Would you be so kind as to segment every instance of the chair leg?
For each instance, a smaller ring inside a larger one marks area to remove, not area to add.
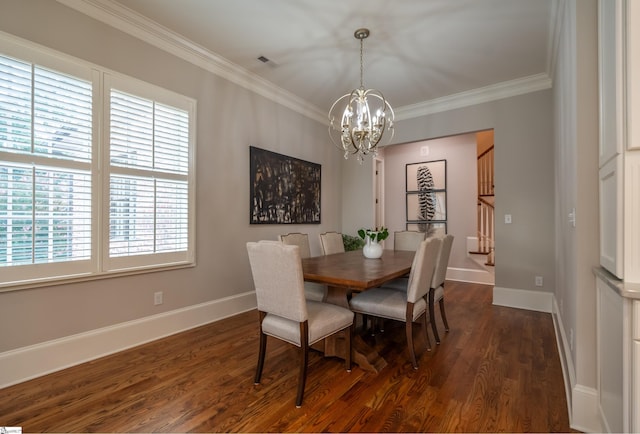
[[[260,334],[259,351],[258,362],[255,376],[254,380],[254,384],[259,384],[261,379],[261,375],[263,370],[266,348],[267,337],[262,331],[262,321],[266,315],[264,312],[260,312]]]
[[[302,404],[303,397],[306,380],[308,360],[308,323],[309,322],[305,321],[300,324],[300,338],[301,344],[300,348],[301,352],[300,357],[300,367],[298,381],[298,387],[296,401],[296,407],[300,408]]]
[[[449,332],[450,329],[447,321],[444,304],[444,298],[441,298],[439,301],[440,310],[443,322],[445,326],[445,331],[448,332]]]
[[[345,330],[345,336],[346,352],[345,363],[347,372],[351,372],[352,368],[352,342],[354,330],[354,324],[353,324]]]
[[[428,301],[430,321],[435,340],[437,345],[440,345],[440,340],[435,319],[435,312],[434,303],[435,305],[434,297],[435,289],[431,288],[429,291],[428,296],[429,300]]]
[[[422,326],[423,336],[426,342],[427,346],[427,351],[431,351],[432,349],[430,339],[428,335],[427,317],[427,313],[426,310],[424,314],[422,317]]]
[[[413,303],[407,303],[406,318],[406,335],[407,343],[411,361],[414,369],[418,370],[418,366],[415,353],[413,342]]]

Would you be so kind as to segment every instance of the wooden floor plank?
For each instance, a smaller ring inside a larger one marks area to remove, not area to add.
[[[296,409],[294,403],[297,384],[298,352],[295,347],[273,339],[269,340],[261,385],[253,385],[258,346],[257,312],[248,312],[17,385],[0,390],[0,426],[22,426],[24,432],[423,432],[570,432],[562,372],[550,314],[491,305],[493,287],[466,283],[446,282],[446,309],[451,331],[446,333],[436,309],[442,343],[428,352],[418,327],[414,330],[419,369],[415,371],[410,364],[403,324],[386,322],[385,331],[362,337],[389,362],[380,373],[367,372],[355,366],[349,374],[340,359],[326,358],[314,350],[310,353],[307,385],[302,408]]]

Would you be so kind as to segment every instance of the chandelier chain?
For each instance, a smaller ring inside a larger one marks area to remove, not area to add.
[[[364,89],[363,78],[363,48],[364,40],[362,37],[360,40],[360,88]]]

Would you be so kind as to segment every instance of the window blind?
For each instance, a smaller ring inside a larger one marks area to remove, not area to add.
[[[188,216],[189,128],[188,112],[113,89],[111,93],[110,144],[110,159],[111,163],[109,221],[110,226],[109,257],[171,252],[186,251],[188,247]]]
[[[18,43],[0,36],[0,269],[0,288],[28,286],[45,282],[151,270],[193,264],[195,251],[193,190],[195,186],[194,161],[195,101],[182,95],[98,67],[25,41]]]
[[[92,86],[89,82],[4,56],[0,56],[0,267],[8,267],[30,264],[39,264],[86,259],[91,257],[92,206],[91,197],[92,121]]]

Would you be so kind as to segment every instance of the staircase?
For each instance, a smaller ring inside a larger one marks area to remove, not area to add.
[[[484,257],[484,266],[489,267],[495,267],[494,248],[494,210],[495,206],[494,185],[494,147],[492,146],[478,156],[478,167],[477,165],[478,178],[477,182],[478,188],[477,210],[478,214],[477,219],[478,224],[477,233],[477,248],[469,251],[470,256],[473,258]]]

